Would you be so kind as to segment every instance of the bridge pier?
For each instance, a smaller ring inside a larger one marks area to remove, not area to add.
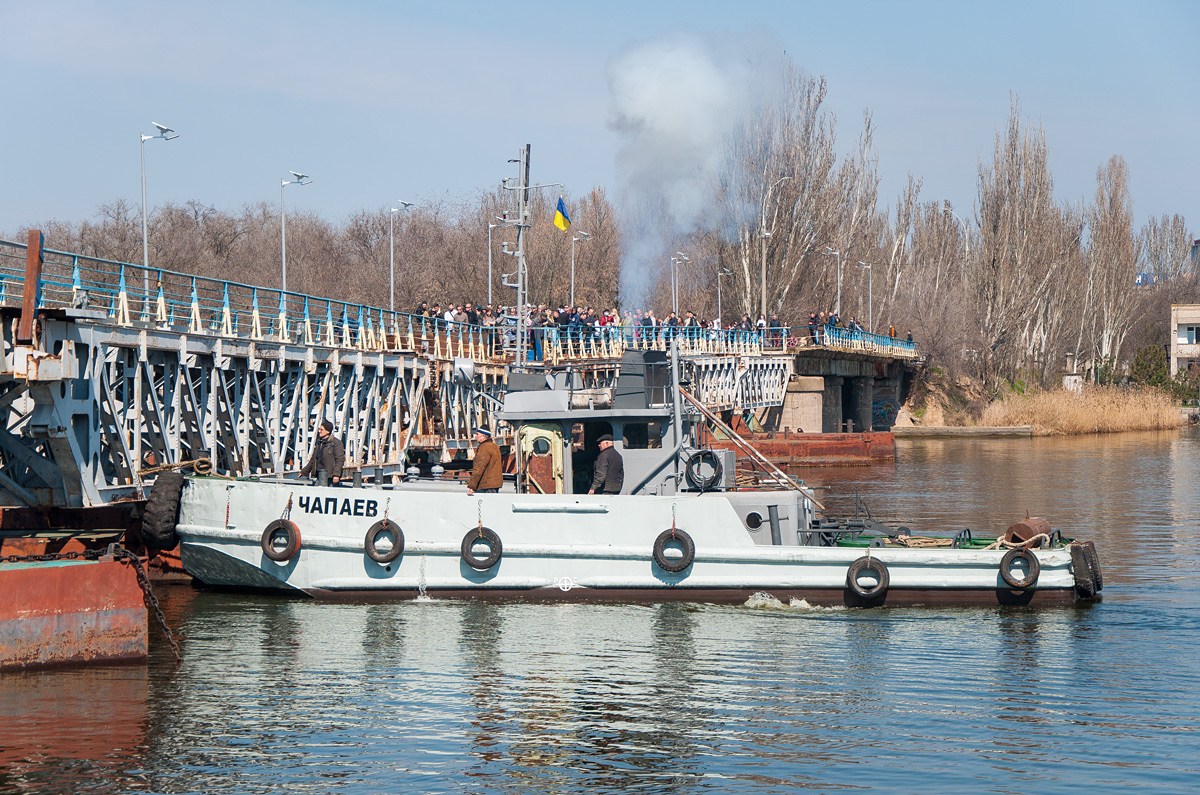
[[[844,379],[839,376],[824,376],[824,389],[822,395],[822,433],[835,433],[840,431],[840,425],[843,420],[843,409],[842,400]]]
[[[856,377],[849,379],[850,384],[849,395],[850,399],[845,411],[846,418],[853,422],[853,431],[858,432],[870,431],[872,427],[874,383],[874,378],[870,376]]]

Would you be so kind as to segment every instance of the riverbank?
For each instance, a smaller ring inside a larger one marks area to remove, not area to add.
[[[984,408],[978,424],[989,426],[1031,426],[1035,436],[1063,435],[1173,429],[1184,424],[1176,401],[1161,390],[1150,388],[1086,387],[1080,392],[1060,390],[1021,395],[1011,394]]]

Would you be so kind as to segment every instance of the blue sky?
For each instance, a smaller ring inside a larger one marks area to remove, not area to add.
[[[138,136],[159,121],[181,132],[178,140],[146,143],[150,205],[193,199],[224,209],[279,198],[279,180],[291,168],[311,174],[315,182],[288,195],[289,208],[313,210],[333,220],[395,200],[459,199],[499,183],[519,146],[531,143],[534,180],[564,182],[575,195],[599,185],[615,191],[614,159],[621,142],[608,124],[611,108],[604,68],[624,50],[674,33],[759,34],[776,41],[801,68],[829,80],[828,108],[838,115],[839,149],[852,148],[866,107],[874,113],[884,206],[890,206],[910,171],[924,180],[923,200],[948,199],[966,216],[975,200],[978,161],[990,158],[993,138],[1008,114],[1010,90],[1019,93],[1025,115],[1045,126],[1058,199],[1077,201],[1093,195],[1096,169],[1115,153],[1129,162],[1136,219],[1179,211],[1200,234],[1200,109],[1195,38],[1200,21],[1200,2],[1003,3],[607,2],[602,4],[343,2],[96,2],[0,0],[0,101],[5,109],[0,138],[0,231],[52,218],[81,220],[115,197],[139,203]]]

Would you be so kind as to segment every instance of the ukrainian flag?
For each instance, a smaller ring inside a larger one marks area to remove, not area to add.
[[[570,225],[570,218],[565,207],[562,197],[558,199],[557,206],[553,222],[556,227],[563,231],[567,231]]]

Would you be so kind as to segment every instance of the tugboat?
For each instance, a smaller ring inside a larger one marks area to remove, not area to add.
[[[868,519],[842,521],[826,518],[815,495],[744,445],[741,469],[735,451],[700,447],[704,426],[721,422],[692,398],[680,376],[678,357],[665,352],[627,351],[613,379],[579,368],[509,371],[502,407],[493,413],[496,435],[508,439],[512,470],[499,493],[468,493],[466,484],[434,475],[442,468],[410,468],[408,477],[357,472],[353,485],[328,485],[326,477],[172,478],[151,494],[151,503],[180,504],[175,531],[184,569],[206,585],[271,590],[318,597],[514,598],[552,600],[743,602],[757,593],[816,605],[1011,604],[1067,604],[1096,597],[1103,584],[1094,545],[1065,539],[1042,518],[1026,519],[995,539],[918,537]],[[620,494],[588,494],[598,439],[610,435],[625,467]],[[459,361],[454,377],[473,382],[471,362]]]

